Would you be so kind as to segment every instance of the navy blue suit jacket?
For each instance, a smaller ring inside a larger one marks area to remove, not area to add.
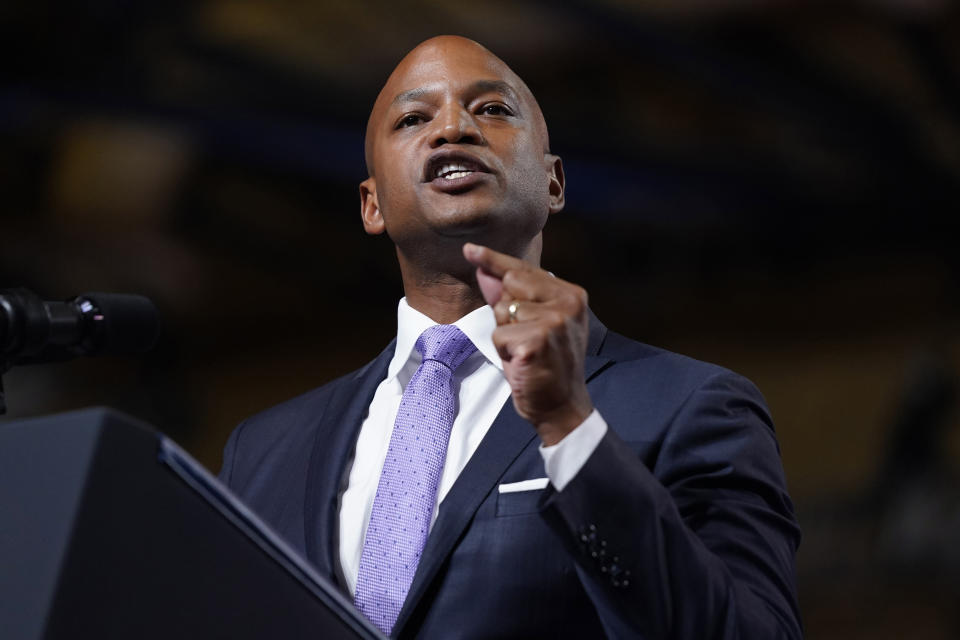
[[[397,637],[460,638],[717,638],[801,638],[794,582],[794,555],[800,540],[770,418],[761,395],[749,381],[724,369],[628,340],[592,319],[584,373],[591,398],[611,429],[567,488],[500,494],[497,485],[546,476],[535,432],[508,401],[443,502],[393,634]],[[342,585],[338,557],[338,504],[359,428],[393,353],[393,344],[364,368],[244,421],[226,444],[221,479],[317,567],[322,574]]]

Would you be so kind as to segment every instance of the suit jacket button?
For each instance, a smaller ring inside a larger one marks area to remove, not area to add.
[[[619,585],[615,585],[622,589],[629,587],[630,583],[629,578],[631,574],[629,570],[623,570],[618,577]]]

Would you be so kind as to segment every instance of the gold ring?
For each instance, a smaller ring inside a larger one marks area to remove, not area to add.
[[[514,301],[509,304],[508,309],[508,315],[510,323],[514,323],[518,321],[517,314],[519,307],[520,301]]]

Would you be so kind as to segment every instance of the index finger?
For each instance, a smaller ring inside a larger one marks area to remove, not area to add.
[[[463,256],[472,264],[483,269],[486,273],[501,279],[510,270],[525,270],[529,268],[529,264],[517,258],[496,251],[484,246],[467,242],[463,245]]]

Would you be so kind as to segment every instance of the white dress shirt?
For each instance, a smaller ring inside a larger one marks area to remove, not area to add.
[[[405,386],[420,365],[421,357],[414,347],[421,333],[437,323],[408,305],[404,297],[398,304],[398,329],[394,355],[389,364],[386,377],[377,388],[359,433],[347,486],[341,498],[339,517],[339,560],[351,593],[355,590],[365,534],[396,416]],[[436,518],[441,503],[512,393],[503,372],[503,365],[491,338],[497,323],[492,308],[485,306],[470,313],[454,323],[478,348],[454,373],[453,383],[458,399],[458,409],[451,431],[444,468],[439,483],[437,500],[431,518],[431,528]],[[595,409],[587,420],[555,446],[540,447],[548,478],[556,490],[561,491],[582,467],[606,432],[607,425]]]

